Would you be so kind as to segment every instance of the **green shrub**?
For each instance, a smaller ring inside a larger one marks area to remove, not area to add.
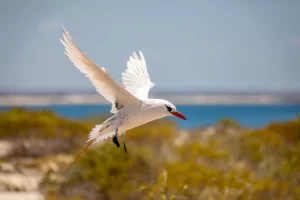
[[[0,136],[3,138],[11,138],[15,137],[28,138],[32,137],[43,138],[51,138],[56,137],[64,139],[67,139],[79,136],[82,137],[87,137],[88,134],[93,126],[92,124],[81,122],[80,121],[64,119],[53,112],[49,110],[44,110],[32,111],[20,108],[14,108],[12,110],[0,113]]]
[[[193,131],[194,137],[189,137],[179,146],[174,144],[179,135],[179,128],[175,122],[168,119],[158,120],[128,131],[126,137],[128,153],[124,152],[123,147],[117,148],[110,139],[103,144],[95,148],[90,148],[86,153],[59,182],[53,182],[53,178],[67,168],[66,164],[59,163],[59,172],[47,172],[42,185],[48,195],[48,200],[55,199],[134,199],[140,199],[144,200],[153,199],[198,199],[239,199],[243,200],[254,199],[297,199],[300,195],[300,132],[300,116],[296,119],[285,122],[275,122],[263,128],[246,132],[239,124],[230,119],[225,119],[215,125],[220,134],[203,134],[205,130]],[[0,137],[9,139],[37,137],[44,140],[56,138],[68,141],[78,138],[82,145],[86,145],[87,135],[96,123],[101,123],[105,118],[96,116],[82,121],[65,119],[48,110],[36,111],[31,111],[24,109],[17,108],[10,111],[0,113]],[[234,129],[238,134],[223,134],[229,129]],[[200,134],[204,137],[195,137]]]
[[[219,125],[224,128],[239,128],[241,127],[239,123],[236,121],[230,118],[225,118],[221,120],[220,119]]]

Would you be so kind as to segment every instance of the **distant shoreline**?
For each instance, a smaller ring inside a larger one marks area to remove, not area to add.
[[[165,90],[154,91],[154,89],[151,93],[151,94],[158,95],[273,95],[274,96],[292,95],[300,96],[300,91],[287,91],[283,92],[273,91],[225,91],[227,90],[219,91],[201,91],[187,90],[183,91]],[[7,91],[0,91],[0,96],[11,95],[29,95],[27,96],[34,95],[75,95],[73,94],[80,95],[93,95],[97,94],[97,92],[93,90],[90,90],[86,91],[50,91],[44,92],[38,91],[34,92],[26,91],[17,91],[13,92]]]
[[[160,98],[167,99],[175,104],[194,105],[214,105],[218,104],[222,105],[233,104],[242,104],[240,105],[255,104],[267,105],[278,104],[300,104],[300,94],[277,94],[279,95],[271,94],[158,94],[150,96],[150,98]],[[38,105],[45,105],[68,104],[109,104],[104,98],[97,94],[5,94],[7,95],[2,94],[0,97],[0,106],[15,106]]]

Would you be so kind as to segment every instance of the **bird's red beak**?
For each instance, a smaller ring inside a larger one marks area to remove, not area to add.
[[[186,117],[184,115],[177,111],[171,112],[173,115],[185,120],[186,120]]]

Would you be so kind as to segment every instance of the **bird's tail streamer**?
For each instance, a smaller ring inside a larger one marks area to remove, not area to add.
[[[73,161],[65,170],[55,181],[56,181],[64,175],[72,166],[88,149],[93,143],[95,141],[90,141],[81,152],[77,155]]]
[[[102,134],[101,133],[103,130],[109,127],[109,123],[102,123],[104,124],[97,125],[93,128],[89,135],[89,139],[87,141],[88,143],[82,151],[77,155],[73,161],[67,168],[56,180],[56,181],[64,175],[73,165],[87,150],[91,145],[101,141],[105,140],[110,137],[113,137],[115,134],[115,132],[113,132]]]

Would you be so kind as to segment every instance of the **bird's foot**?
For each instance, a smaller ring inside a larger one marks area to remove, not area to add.
[[[113,139],[113,141],[118,148],[120,147],[120,146],[117,136],[114,136]]]
[[[126,145],[125,142],[123,142],[124,146],[124,151],[127,153]]]

